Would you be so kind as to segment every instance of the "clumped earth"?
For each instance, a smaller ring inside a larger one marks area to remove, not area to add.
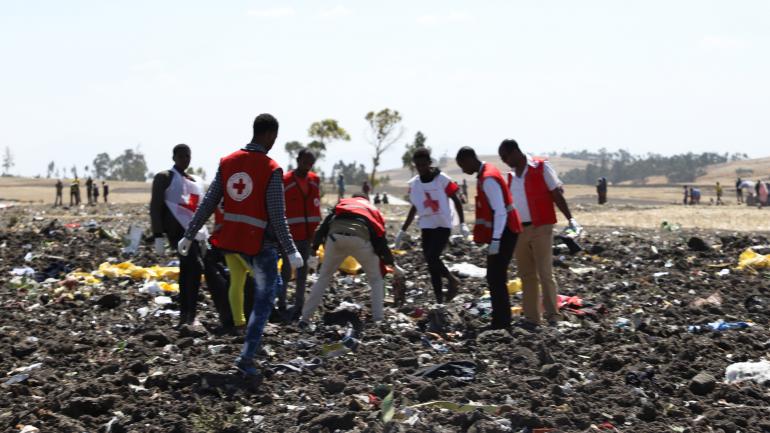
[[[208,295],[201,295],[201,327],[174,328],[176,319],[154,303],[153,295],[139,292],[142,282],[128,279],[106,279],[97,287],[63,281],[68,270],[94,270],[105,261],[122,261],[120,240],[112,239],[110,230],[124,234],[127,221],[146,221],[146,207],[126,206],[58,212],[56,223],[50,209],[38,207],[4,209],[1,218],[0,249],[0,429],[14,432],[31,425],[43,431],[76,432],[206,432],[277,431],[286,432],[379,431],[488,432],[574,431],[671,432],[770,432],[770,394],[766,386],[752,382],[725,384],[725,368],[732,363],[761,360],[770,350],[768,327],[770,274],[734,270],[738,255],[749,246],[769,243],[765,236],[730,233],[608,229],[591,229],[580,242],[586,251],[572,256],[557,249],[554,259],[560,294],[579,296],[598,313],[592,317],[565,313],[565,322],[532,330],[516,327],[510,332],[486,329],[489,320],[482,297],[486,285],[483,279],[465,277],[462,294],[442,308],[432,305],[432,289],[417,245],[396,259],[407,269],[409,302],[400,308],[389,304],[386,324],[370,325],[365,308],[357,351],[324,358],[324,345],[340,341],[348,328],[343,315],[329,316],[312,333],[301,333],[295,326],[272,322],[266,329],[263,366],[267,374],[263,381],[247,381],[230,370],[243,338],[221,332]],[[341,275],[324,299],[327,313],[346,300],[367,305],[370,297],[364,280]],[[445,260],[485,266],[484,250],[460,241],[448,249]],[[690,333],[687,327],[719,320],[753,322],[750,328],[715,332]],[[475,367],[450,374],[416,375],[424,366],[470,360]],[[27,265],[49,279],[38,286],[12,281],[11,269]],[[158,257],[144,244],[132,259],[137,266],[166,265],[174,256]],[[437,401],[450,402],[434,405],[414,406]],[[142,307],[152,312],[140,318]],[[710,302],[698,301],[716,293]]]

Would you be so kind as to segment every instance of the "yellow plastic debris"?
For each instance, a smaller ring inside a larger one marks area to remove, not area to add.
[[[519,315],[523,314],[523,307],[519,306],[515,306],[511,307],[511,313],[514,315]]]
[[[351,275],[357,274],[361,270],[362,266],[358,263],[356,259],[349,255],[341,264],[338,269],[341,271]],[[323,263],[324,255],[324,249],[323,245],[319,247],[317,254],[318,259],[321,264]]]
[[[747,248],[739,257],[739,263],[737,267],[738,270],[742,270],[747,269],[754,272],[758,269],[765,269],[770,268],[770,255],[762,255],[757,253],[750,248]]]
[[[106,262],[101,264],[94,275],[102,275],[108,278],[129,277],[136,280],[154,280],[177,281],[179,274],[179,267],[163,267],[155,265],[150,267],[145,267],[137,266],[129,261],[120,263],[114,264]]]
[[[520,278],[515,278],[517,279],[510,280],[507,285],[507,289],[510,296],[514,294],[522,291],[522,283]]]

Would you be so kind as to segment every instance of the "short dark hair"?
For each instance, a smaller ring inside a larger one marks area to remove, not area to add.
[[[509,153],[513,151],[519,150],[519,146],[517,142],[513,139],[504,139],[501,143],[499,147],[499,151],[500,150],[504,149],[506,153]]]
[[[432,160],[431,154],[431,150],[428,148],[424,147],[420,147],[415,150],[412,156],[412,161],[415,161],[419,159],[423,159]]]
[[[176,156],[177,152],[184,151],[191,152],[190,147],[187,145],[183,143],[179,144],[178,144],[173,148],[172,153],[172,155]]]
[[[466,146],[462,146],[459,150],[456,156],[456,160],[460,160],[465,159],[470,157],[475,158],[477,158],[475,150],[473,148]]]
[[[276,118],[270,114],[266,113],[262,113],[257,116],[254,121],[253,126],[253,132],[255,136],[260,135],[267,132],[276,132],[279,128],[279,124]]]
[[[304,147],[299,150],[297,154],[297,158],[298,160],[307,155],[308,155],[312,157],[314,161],[318,158],[317,157],[316,153],[312,150],[306,147]]]

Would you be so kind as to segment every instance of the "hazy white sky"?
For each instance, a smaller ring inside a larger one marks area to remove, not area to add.
[[[135,1],[127,2],[2,0],[0,10],[0,147],[9,146],[16,157],[15,174],[43,174],[50,159],[68,167],[89,165],[97,153],[105,150],[112,156],[139,144],[153,172],[169,167],[171,147],[183,141],[193,148],[193,164],[214,172],[218,158],[249,141],[252,117],[261,112],[272,112],[282,124],[274,155],[283,165],[288,161],[282,144],[291,140],[306,141],[309,123],[325,118],[337,118],[353,137],[350,143],[334,143],[322,167],[341,159],[370,163],[370,149],[365,140],[365,112],[388,107],[402,112],[407,141],[420,129],[437,155],[471,144],[483,153],[493,153],[501,139],[510,136],[532,151],[625,148],[634,152],[745,151],[754,156],[770,155],[770,1],[751,1],[498,1],[276,2],[254,1]],[[385,168],[400,165],[403,142],[385,157]]]

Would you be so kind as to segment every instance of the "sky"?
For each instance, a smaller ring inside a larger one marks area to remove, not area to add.
[[[591,1],[356,1],[133,1],[129,2],[1,0],[0,5],[0,149],[10,148],[15,160],[14,174],[43,175],[49,161],[65,167],[89,165],[100,151],[115,156],[138,145],[153,173],[171,166],[171,147],[182,142],[192,147],[192,164],[213,173],[220,158],[250,141],[252,119],[261,112],[273,113],[282,125],[272,154],[282,165],[289,162],[282,145],[288,141],[308,142],[307,129],[313,121],[334,118],[351,134],[351,141],[333,143],[320,166],[329,173],[332,163],[341,159],[371,165],[372,148],[367,141],[365,113],[390,107],[403,115],[404,136],[383,159],[383,168],[399,167],[404,145],[422,130],[435,156],[452,155],[465,144],[484,154],[494,153],[502,138],[515,138],[524,149],[534,153],[624,148],[634,153],[745,152],[754,157],[770,155],[770,4],[763,0],[732,2],[703,0]]]

